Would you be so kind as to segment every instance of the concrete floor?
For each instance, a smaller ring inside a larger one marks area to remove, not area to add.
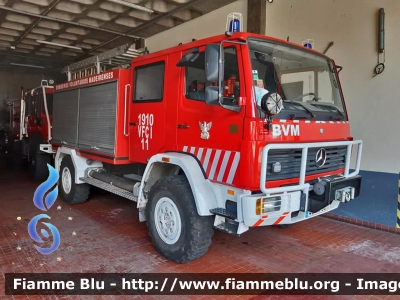
[[[61,236],[61,244],[58,250],[49,255],[42,255],[33,248],[34,243],[27,232],[27,225],[31,218],[42,212],[33,205],[32,197],[39,183],[30,180],[25,170],[9,172],[0,166],[0,269],[3,275],[0,279],[0,295],[4,293],[4,273],[38,272],[61,273],[65,272],[126,273],[152,272],[163,273],[191,272],[202,273],[234,272],[241,273],[273,272],[278,273],[322,272],[326,273],[363,272],[370,273],[377,272],[400,273],[400,236],[390,233],[356,226],[321,217],[314,218],[286,229],[280,229],[264,227],[252,229],[240,237],[233,236],[216,231],[213,238],[213,243],[206,255],[191,263],[180,265],[167,260],[157,253],[151,243],[145,223],[139,223],[135,203],[117,196],[99,191],[94,192],[88,203],[70,206],[58,199],[48,213],[51,217],[51,223],[57,227]],[[335,296],[335,299],[400,299],[400,297],[370,296]],[[60,299],[97,299],[101,297],[60,297]],[[108,296],[101,299],[128,299],[123,296]],[[1,299],[25,299],[28,297],[20,297],[0,296]],[[28,299],[57,299],[57,298],[35,296]],[[303,299],[329,298],[330,297],[304,296]],[[191,299],[206,298],[215,299],[216,297],[192,297]],[[239,299],[254,299],[254,296],[244,297]],[[190,298],[181,296],[172,298],[185,299]],[[269,299],[270,297],[256,297],[256,299]],[[162,299],[168,298],[160,296],[153,298]],[[61,210],[56,209],[60,204]],[[236,298],[230,296],[226,299]]]

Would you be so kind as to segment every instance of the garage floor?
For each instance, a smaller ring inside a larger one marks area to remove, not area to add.
[[[58,250],[49,255],[42,255],[34,249],[33,242],[27,233],[27,225],[31,218],[42,212],[34,206],[32,199],[39,182],[31,181],[25,170],[9,172],[4,167],[0,167],[0,269],[3,275],[8,272],[49,272],[53,273],[72,272],[120,273],[159,272],[205,272],[278,272],[282,273],[309,272],[339,273],[346,272],[390,272],[395,273],[400,271],[400,235],[356,226],[321,217],[315,218],[286,229],[266,228],[255,228],[239,237],[232,236],[218,231],[214,234],[213,243],[206,255],[196,261],[181,266],[165,259],[156,252],[148,235],[146,224],[138,222],[138,214],[134,203],[114,195],[99,191],[94,192],[89,202],[71,207],[58,199],[48,213],[51,217],[51,223],[57,227],[61,236],[61,244]],[[335,296],[339,299],[385,299],[381,296]],[[1,296],[4,292],[4,276],[0,281]],[[115,299],[120,297],[107,296],[103,299]],[[1,299],[14,299],[11,297],[0,296]],[[389,297],[386,299],[400,299],[400,297]],[[38,296],[29,299],[43,299]],[[56,209],[60,204],[61,210]],[[191,297],[195,299],[204,297]]]

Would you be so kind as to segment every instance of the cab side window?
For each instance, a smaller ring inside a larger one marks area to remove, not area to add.
[[[228,98],[224,104],[229,104],[229,100],[234,104],[237,100],[240,94],[239,75],[238,59],[235,47],[229,47],[224,49],[224,58],[225,62],[224,67],[224,97]]]
[[[188,99],[205,101],[205,90],[206,84],[212,84],[206,81],[205,72],[205,53],[200,51],[198,58],[188,66],[186,68],[186,96]]]
[[[134,93],[133,98],[134,102],[153,102],[162,101],[163,97],[164,85],[164,80],[165,64],[166,63],[162,62],[155,63],[138,67],[135,68],[135,72]]]
[[[185,94],[187,99],[202,101],[205,101],[205,90],[207,86],[217,86],[218,82],[207,82],[205,74],[205,53],[200,51],[198,58],[187,66],[186,67],[186,92]],[[228,47],[224,49],[224,56],[225,62],[223,86],[224,84],[224,101],[227,104],[232,103],[236,103],[240,93],[238,61],[237,55],[235,47]]]

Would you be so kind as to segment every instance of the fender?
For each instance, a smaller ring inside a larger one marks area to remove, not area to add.
[[[194,197],[198,214],[201,216],[211,216],[210,209],[217,207],[217,196],[209,180],[204,178],[204,175],[202,169],[196,159],[190,155],[180,153],[171,152],[167,153],[154,155],[149,161],[146,167],[141,183],[141,188],[138,197],[138,209],[143,208],[147,202],[147,195],[151,188],[151,186],[147,186],[154,164],[168,164],[178,166],[183,170],[190,184]]]
[[[71,149],[66,147],[59,147],[55,158],[55,168],[58,173],[60,172],[60,167],[62,159],[66,156],[71,156],[72,161],[75,169],[75,182],[76,184],[80,184],[85,183],[78,178],[85,177],[85,171],[89,168],[102,168],[103,166],[101,162],[95,161],[94,161],[89,165],[86,158],[82,157],[77,154],[75,149]]]

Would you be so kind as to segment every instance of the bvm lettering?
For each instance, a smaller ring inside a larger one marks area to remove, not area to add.
[[[300,136],[300,127],[299,125],[287,124],[273,124],[273,136],[282,136],[280,135],[289,136]]]

